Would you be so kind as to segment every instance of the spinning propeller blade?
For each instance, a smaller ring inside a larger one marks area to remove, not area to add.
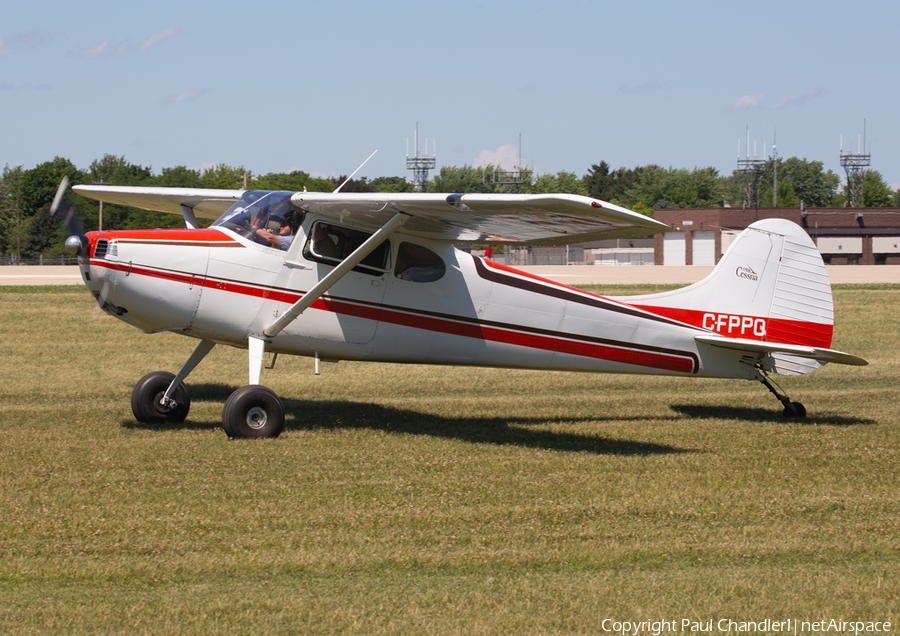
[[[68,177],[63,176],[51,206],[50,211],[51,216],[55,216],[61,206],[66,211],[63,220],[63,224],[69,236],[65,241],[66,250],[73,255],[83,256],[87,255],[88,243],[82,224],[74,206],[68,199],[66,192],[69,182]]]

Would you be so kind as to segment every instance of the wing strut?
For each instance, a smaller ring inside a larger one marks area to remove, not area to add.
[[[180,205],[187,229],[196,229],[198,225],[194,212],[193,207],[183,204]]]
[[[330,288],[379,246],[386,238],[397,230],[405,222],[409,215],[401,212],[392,217],[388,222],[347,257],[262,333],[265,337],[273,337],[279,333],[325,293]]]

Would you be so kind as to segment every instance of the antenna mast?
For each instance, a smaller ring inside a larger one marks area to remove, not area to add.
[[[848,202],[850,207],[862,207],[864,203],[863,197],[864,175],[865,169],[871,165],[871,155],[865,152],[865,141],[861,149],[858,142],[857,154],[848,153],[844,155],[843,150],[842,136],[841,138],[840,162],[845,171],[847,178]],[[866,122],[864,118],[864,126],[863,141],[865,139]],[[852,140],[850,144],[852,148]]]
[[[499,170],[495,166],[494,183],[503,187],[504,191],[515,193],[521,193],[525,175],[522,166],[522,156],[521,152],[522,144],[522,136],[519,132],[518,159],[518,163],[512,171],[507,171]]]
[[[425,192],[427,187],[429,170],[436,168],[436,161],[433,143],[433,154],[429,156],[427,152],[427,139],[426,142],[426,150],[425,154],[420,154],[418,147],[418,122],[415,131],[415,141],[414,156],[410,158],[407,145],[406,169],[413,171],[413,186],[414,192]]]
[[[765,162],[761,160],[756,155],[754,142],[754,154],[752,159],[750,155],[750,143],[749,126],[747,126],[746,141],[746,159],[740,159],[740,138],[738,141],[738,149],[737,172],[743,174],[744,190],[744,197],[743,208],[759,208],[759,183],[762,170]]]
[[[777,191],[778,185],[777,168],[778,164],[777,151],[777,130],[776,128],[773,138],[773,207],[777,207]]]

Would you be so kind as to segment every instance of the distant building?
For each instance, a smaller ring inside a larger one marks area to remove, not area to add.
[[[661,209],[654,210],[654,218],[671,226],[671,231],[644,238],[614,239],[556,247],[518,246],[512,245],[494,249],[493,260],[513,266],[534,265],[586,265],[609,266],[672,265],[715,265],[737,235],[753,222],[768,218],[784,218],[804,227],[817,245],[825,263],[835,265],[900,265],[900,208],[841,208],[834,208],[750,208],[745,209],[729,208]],[[473,253],[482,253],[477,248]]]
[[[673,230],[654,236],[654,265],[715,265],[737,235],[750,224],[760,219],[783,218],[801,225],[814,240],[827,265],[900,265],[900,208],[839,208],[747,208],[657,209],[653,218],[671,226]]]

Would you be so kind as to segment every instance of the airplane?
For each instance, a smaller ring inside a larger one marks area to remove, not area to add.
[[[249,350],[249,382],[226,398],[221,425],[230,438],[274,438],[285,428],[284,406],[277,394],[259,383],[266,354],[287,354],[314,357],[316,362],[345,360],[739,379],[759,381],[781,402],[785,417],[805,417],[806,408],[775,389],[768,374],[804,375],[827,363],[865,366],[864,359],[832,349],[833,303],[827,272],[815,244],[801,227],[780,218],[756,221],[738,236],[708,278],[684,288],[651,295],[603,297],[509,267],[459,249],[460,244],[561,245],[609,238],[645,236],[671,229],[667,225],[609,202],[566,194],[341,193],[238,190],[76,185],[74,192],[98,201],[183,215],[185,229],[72,231],[65,245],[76,256],[83,281],[103,311],[149,334],[170,331],[196,339],[198,344],[178,372],[156,371],[141,378],[132,390],[131,405],[135,419],[144,423],[184,421],[191,406],[185,379],[218,343]],[[213,221],[209,227],[199,227],[198,218]]]

